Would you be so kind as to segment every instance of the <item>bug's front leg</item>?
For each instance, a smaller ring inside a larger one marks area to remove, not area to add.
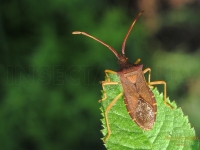
[[[134,64],[138,64],[141,60],[139,57],[135,62]]]

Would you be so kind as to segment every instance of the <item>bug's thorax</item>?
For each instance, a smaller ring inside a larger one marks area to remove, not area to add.
[[[118,63],[120,67],[118,71],[117,71],[119,74],[124,73],[130,73],[136,71],[142,71],[142,69],[143,65],[141,64],[134,64],[129,62],[127,57],[123,54],[119,54],[118,57]]]
[[[120,59],[118,59],[118,62],[120,66],[120,68],[117,72],[118,75],[120,79],[120,81],[124,90],[125,96],[128,93],[132,95],[132,94],[139,98],[138,92],[138,88],[140,88],[143,82],[145,83],[145,80],[142,71],[143,65],[141,64],[133,64],[129,62],[128,63],[128,58],[126,58],[123,54],[122,56],[121,54]],[[146,84],[145,85],[146,87]]]

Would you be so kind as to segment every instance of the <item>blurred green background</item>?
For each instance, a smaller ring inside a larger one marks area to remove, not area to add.
[[[129,0],[125,1],[121,0],[105,0],[97,1],[89,0],[85,1],[77,0],[28,0],[0,0],[0,82],[0,150],[56,150],[101,150],[105,149],[101,140],[102,135],[100,131],[102,129],[100,120],[102,117],[100,113],[98,100],[101,99],[101,86],[98,82],[104,80],[104,69],[118,70],[117,58],[104,46],[82,35],[72,35],[71,32],[77,30],[84,31],[100,39],[113,47],[120,53],[122,42],[129,27],[135,17],[141,10],[145,10],[133,29],[127,41],[126,48],[126,54],[131,62],[135,62],[136,58],[141,58],[144,68],[150,67],[152,70],[152,80],[166,80],[168,95],[171,100],[176,100],[178,106],[182,107],[184,114],[188,116],[192,127],[194,127],[198,137],[200,137],[200,115],[199,111],[200,105],[200,4],[199,0],[176,0],[162,1],[154,0],[149,1],[139,0]],[[164,87],[158,86],[161,93]]]

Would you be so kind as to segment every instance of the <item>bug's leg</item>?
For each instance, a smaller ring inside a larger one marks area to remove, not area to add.
[[[138,64],[141,60],[139,57],[134,64]]]
[[[171,105],[167,103],[166,98],[166,82],[164,81],[156,81],[152,82],[150,81],[151,75],[151,69],[149,68],[145,68],[147,69],[143,70],[143,74],[147,73],[148,72],[149,72],[148,77],[148,83],[146,83],[150,86],[154,85],[163,84],[164,86],[164,93],[163,91],[164,95],[164,104],[172,109],[173,109],[173,105],[172,107]]]
[[[151,71],[151,69],[149,68],[145,68],[147,69],[143,70],[143,74],[147,73],[148,72],[149,72],[148,77],[148,85],[150,83]]]
[[[117,73],[111,70],[105,70],[105,74],[106,74],[107,81],[103,81],[101,82],[103,90],[104,91],[105,91],[105,87],[103,86],[108,85],[112,85],[121,84],[119,82],[111,81],[110,80],[108,73],[113,74],[117,74]],[[105,92],[102,99],[97,102],[100,102],[106,100],[107,96]]]
[[[111,70],[107,70],[106,68],[105,72],[107,79],[107,81],[111,81],[110,80],[108,73],[113,74],[117,74],[117,72]]]
[[[106,141],[109,137],[111,133],[111,132],[108,119],[108,113],[109,111],[116,102],[123,94],[124,93],[121,93],[117,96],[116,96],[108,106],[106,109],[104,115],[105,115],[107,130],[107,135],[103,140],[105,144]]]
[[[106,109],[104,114],[106,122],[107,130],[107,134],[105,138],[103,140],[104,144],[106,141],[109,137],[111,133],[111,132],[108,119],[108,113],[109,111],[115,103],[122,95],[124,93],[121,93],[117,96],[116,96],[108,106]],[[111,70],[105,70],[106,77],[106,81],[103,81],[101,82],[102,84],[103,91],[105,91],[105,86],[108,85],[115,85],[120,84],[120,82],[112,81],[110,81],[110,78],[108,74],[116,74],[118,73]],[[107,99],[107,97],[106,93],[104,93],[103,97],[100,101],[99,99],[99,102],[103,101]]]
[[[147,83],[150,85],[154,85],[163,84],[164,86],[164,104],[172,109],[173,109],[173,105],[172,107],[168,102],[167,104],[166,97],[166,82],[164,81],[153,81],[155,82],[151,82]]]
[[[108,85],[112,85],[121,84],[118,82],[104,81],[103,80],[102,85],[103,91],[105,91],[105,87],[103,86]],[[107,99],[107,97],[106,93],[104,93],[103,98],[97,102],[101,102]]]

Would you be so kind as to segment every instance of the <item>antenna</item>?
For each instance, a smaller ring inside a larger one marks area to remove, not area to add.
[[[118,59],[118,60],[120,59],[119,55],[114,48],[113,48],[107,44],[96,38],[87,33],[79,31],[75,31],[71,33],[74,34],[81,34],[89,37],[104,45],[105,46],[114,53],[114,54]],[[124,39],[122,46],[122,53],[124,56],[125,52],[125,47],[126,41],[134,25],[139,17],[144,11],[141,11],[136,17],[133,22],[128,31]]]
[[[145,10],[142,11],[137,15],[129,29],[124,39],[122,46],[122,53],[124,56],[125,52],[125,47],[126,41],[134,25],[139,17],[144,11]]]
[[[72,32],[72,34],[82,34],[91,38],[102,44],[112,51],[117,58],[119,59],[119,56],[117,52],[115,52],[117,51],[113,49],[115,48],[113,48],[100,40],[84,32],[77,31],[73,31],[75,32]]]

